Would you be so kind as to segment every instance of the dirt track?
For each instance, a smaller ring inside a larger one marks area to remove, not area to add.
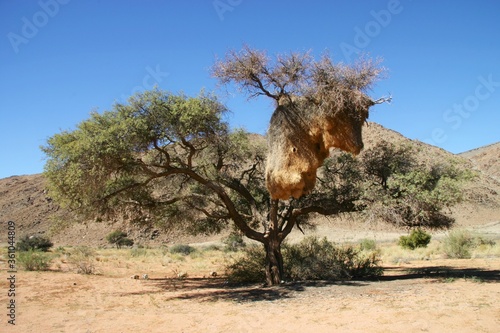
[[[235,287],[226,286],[222,278],[190,278],[183,280],[167,279],[159,273],[151,274],[149,280],[134,280],[129,277],[90,276],[58,272],[18,272],[17,327],[6,327],[6,318],[2,316],[2,332],[259,332],[270,331],[293,332],[497,332],[500,325],[500,258],[490,259],[446,260],[421,261],[387,269],[380,281],[354,281],[342,283],[300,283],[271,288],[257,286]],[[6,282],[2,280],[2,290],[6,289]]]

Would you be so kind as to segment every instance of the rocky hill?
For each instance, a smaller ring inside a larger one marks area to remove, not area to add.
[[[473,165],[476,170],[480,170],[500,182],[500,142],[498,142],[493,144],[467,151],[460,154],[459,155],[472,161]]]
[[[63,245],[106,245],[105,236],[110,232],[119,228],[128,232],[130,237],[138,243],[145,244],[170,244],[174,242],[184,242],[207,241],[211,239],[188,236],[176,231],[168,232],[150,227],[137,227],[126,223],[94,222],[72,223],[74,217],[70,216],[52,200],[46,186],[46,182],[42,174],[14,176],[0,180],[0,222],[3,226],[8,220],[16,221],[17,236],[39,234],[49,235],[56,244]],[[500,150],[500,143],[494,144],[457,155],[448,152],[442,149],[417,141],[411,140],[392,130],[387,129],[377,123],[370,123],[364,130],[364,137],[365,149],[369,149],[382,140],[389,141],[398,144],[408,144],[414,146],[418,152],[418,158],[422,163],[452,160],[467,168],[476,170],[478,177],[464,189],[464,201],[452,208],[451,212],[456,221],[457,227],[482,225],[500,221],[500,182],[498,181],[500,165],[498,158]],[[220,236],[214,236],[213,239],[220,239]]]

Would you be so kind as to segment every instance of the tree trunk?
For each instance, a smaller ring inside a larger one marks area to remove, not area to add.
[[[281,252],[281,242],[275,237],[271,237],[271,233],[264,244],[265,249],[266,253],[266,285],[277,285],[281,283],[283,279],[283,258]]]
[[[279,285],[283,279],[283,258],[281,252],[281,239],[279,238],[278,227],[278,200],[272,200],[270,210],[270,219],[267,232],[264,238],[264,245],[266,253],[266,281],[267,285]]]

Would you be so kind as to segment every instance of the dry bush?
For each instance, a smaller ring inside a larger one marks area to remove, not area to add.
[[[91,247],[81,246],[82,247],[77,247],[72,250],[68,257],[68,261],[74,268],[78,274],[84,274],[88,275],[96,273],[95,261],[95,257],[96,253]]]
[[[22,269],[29,271],[45,271],[49,269],[51,261],[52,260],[51,255],[40,251],[29,250],[29,251],[20,252],[17,258],[17,262]]]
[[[378,251],[362,252],[352,246],[338,246],[324,238],[320,240],[315,237],[307,237],[299,243],[291,245],[283,244],[284,274],[286,279],[294,281],[315,280],[328,280],[333,281],[375,277],[380,275],[384,272],[379,265],[380,261]],[[261,246],[249,246],[243,251],[243,255],[230,264],[226,268],[229,281],[240,283],[250,283],[263,282],[265,278],[265,253]]]

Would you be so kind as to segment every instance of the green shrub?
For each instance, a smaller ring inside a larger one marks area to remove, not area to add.
[[[94,263],[95,251],[89,247],[83,246],[74,248],[69,255],[68,261],[75,269],[78,274],[87,274],[85,275],[95,274],[96,270]]]
[[[175,254],[179,254],[188,255],[196,251],[197,250],[193,247],[189,245],[185,244],[178,244],[173,246],[169,249],[170,253]]]
[[[28,250],[30,251],[19,252],[17,263],[25,270],[30,271],[43,271],[48,270],[51,262],[51,257],[49,254],[39,251]]]
[[[16,246],[17,250],[21,252],[26,251],[35,251],[39,250],[40,251],[46,252],[54,245],[48,238],[40,236],[30,236],[26,235],[18,241]]]
[[[139,247],[135,248],[132,248],[130,251],[130,256],[133,257],[147,256],[148,254],[148,249],[147,249],[143,247]]]
[[[343,280],[355,278],[378,276],[382,274],[382,269],[378,266],[379,260],[376,252],[366,255],[361,255],[360,251],[351,246],[346,246],[340,247],[324,238],[320,240],[316,237],[308,237],[297,244],[284,246],[283,254],[285,265],[285,278],[291,280]]]
[[[362,239],[360,242],[359,247],[361,251],[375,251],[377,247],[376,241],[372,239]]]
[[[127,233],[124,232],[119,230],[117,230],[112,232],[106,236],[106,240],[111,244],[114,244],[117,248],[121,248],[123,246],[132,246],[135,242],[131,239],[127,238]]]
[[[419,228],[412,230],[409,236],[401,236],[399,240],[399,244],[401,247],[413,250],[420,247],[427,247],[431,239],[431,235]]]
[[[291,245],[283,244],[282,249],[284,264],[284,279],[289,280],[346,280],[354,278],[364,278],[382,275],[382,269],[378,264],[380,260],[376,252],[363,255],[358,250],[351,246],[339,247],[325,238],[320,240],[315,237],[309,237],[297,244]],[[225,268],[230,282],[247,283],[263,282],[265,278],[265,252],[261,246],[252,246],[244,249],[244,254]]]
[[[473,236],[469,231],[463,230],[454,230],[448,234],[448,235],[444,240],[444,246],[443,246],[445,254],[450,258],[470,258],[471,256],[470,250],[475,247],[475,240]]]
[[[246,245],[242,236],[238,233],[232,233],[223,239],[224,249],[225,251],[230,252],[236,252],[241,249],[245,247]]]
[[[117,243],[117,244],[119,248],[123,246],[125,246],[129,247],[133,246],[134,242],[132,239],[125,237],[123,238],[121,238]]]
[[[496,242],[492,239],[487,239],[481,236],[475,236],[474,239],[474,247],[485,246],[495,246],[496,244]]]
[[[246,247],[243,251],[243,255],[226,266],[226,274],[230,283],[257,283],[265,281],[265,264],[266,264],[264,248],[261,246],[254,245]]]
[[[202,249],[204,251],[221,251],[221,247],[219,245],[215,244],[208,244],[210,245],[203,246]]]

